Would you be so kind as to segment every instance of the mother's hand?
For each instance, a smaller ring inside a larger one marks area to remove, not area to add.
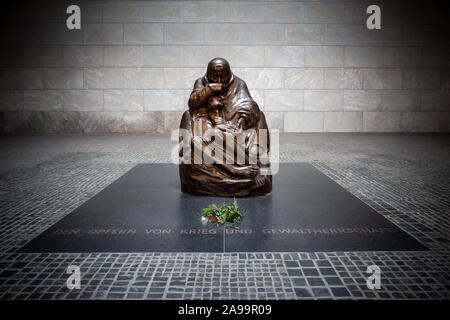
[[[220,83],[210,83],[206,85],[208,89],[209,89],[213,92],[219,92],[223,89],[223,85]]]
[[[224,132],[229,133],[235,135],[239,133],[240,132],[240,128],[235,126],[234,124],[227,121],[224,121],[226,122],[216,124],[215,127]]]

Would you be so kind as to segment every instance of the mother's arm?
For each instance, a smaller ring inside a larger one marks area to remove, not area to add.
[[[197,79],[194,85],[193,91],[192,91],[188,102],[188,106],[191,111],[193,111],[205,106],[206,106],[209,100],[214,94],[216,92],[220,91],[223,87],[219,84],[208,84],[204,86],[201,78]]]

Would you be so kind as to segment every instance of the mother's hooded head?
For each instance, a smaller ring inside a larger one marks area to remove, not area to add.
[[[233,79],[233,75],[229,64],[227,60],[222,58],[214,58],[208,63],[207,70],[205,77],[206,83],[221,83],[224,85],[228,85]]]

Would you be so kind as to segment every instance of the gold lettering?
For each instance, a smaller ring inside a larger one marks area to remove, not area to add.
[[[248,229],[242,228],[244,229],[238,228],[236,229],[226,229],[226,234],[249,234],[253,233],[253,231],[252,229]]]
[[[148,234],[162,235],[169,234],[172,232],[172,229],[145,229],[145,233]]]
[[[179,233],[182,234],[190,235],[209,234],[217,234],[217,229],[213,228],[205,229],[207,228],[198,229],[181,229]]]
[[[136,233],[136,229],[90,229],[89,231],[88,229],[88,234],[101,235],[123,235],[134,234]]]

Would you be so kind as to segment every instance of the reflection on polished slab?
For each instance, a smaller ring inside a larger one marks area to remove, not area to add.
[[[238,229],[201,223],[201,209],[213,202],[220,203],[230,199],[187,195],[180,191],[177,166],[172,164],[139,164],[39,236],[23,247],[19,252],[254,252],[377,251],[428,250],[424,246],[309,164],[303,163],[280,164],[279,173],[273,176],[274,189],[271,194],[259,197],[238,199],[238,204],[248,212]]]

